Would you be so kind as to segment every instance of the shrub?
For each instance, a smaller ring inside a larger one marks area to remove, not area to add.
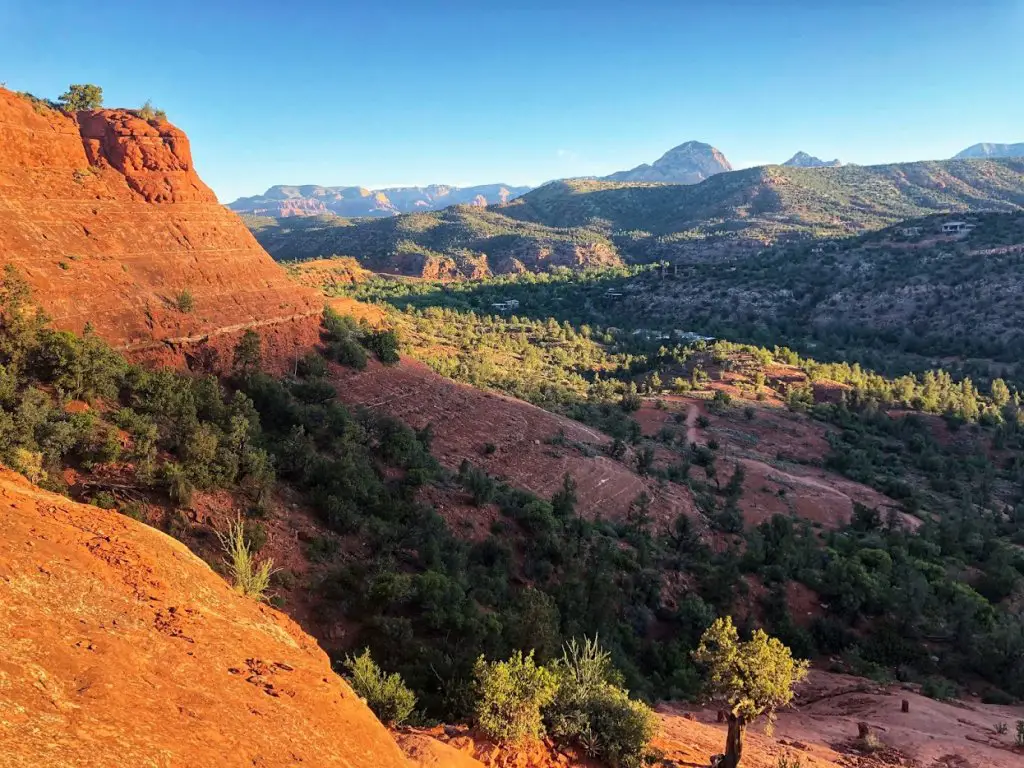
[[[553,700],[556,689],[556,679],[554,673],[547,669],[536,665],[532,651],[527,657],[517,650],[507,662],[487,662],[482,655],[477,661],[474,671],[478,697],[475,704],[475,719],[478,726],[487,736],[501,743],[519,743],[526,740],[540,738],[544,732],[541,710]]]
[[[923,695],[936,700],[944,701],[953,699],[956,695],[956,686],[950,681],[941,677],[933,676],[926,679],[922,685],[921,691]]]
[[[391,725],[399,725],[406,721],[412,713],[416,704],[416,698],[413,692],[407,687],[399,674],[395,673],[388,675],[383,672],[373,660],[368,649],[358,656],[345,658],[344,666],[348,672],[348,679],[352,687],[382,722]]]
[[[90,503],[103,509],[111,510],[117,508],[117,503],[113,494],[108,491],[101,491],[92,496]]]
[[[656,732],[656,719],[651,709],[641,702],[630,699],[628,693],[621,687],[622,678],[611,662],[610,655],[594,640],[585,639],[582,645],[573,640],[564,647],[562,658],[551,666],[557,685],[555,698],[544,714],[552,736],[560,742],[577,746],[589,756],[617,767],[635,768],[643,764],[650,741]]]
[[[1016,737],[1015,742],[1017,747],[1024,747],[1024,720],[1017,720],[1016,723]]]
[[[1000,689],[992,689],[983,694],[981,698],[982,703],[986,704],[1003,705],[1012,705],[1016,703],[1016,698]]]
[[[1003,722],[998,722],[993,730],[999,735],[1006,735],[1008,732],[1008,727],[1007,723]]]
[[[166,120],[166,114],[164,110],[158,109],[153,106],[151,101],[147,100],[136,112],[137,116],[147,121],[159,120]]]
[[[366,346],[374,352],[383,364],[397,364],[400,359],[399,351],[400,345],[399,338],[396,331],[392,329],[388,329],[369,333],[366,337]]]
[[[175,307],[182,313],[190,313],[194,310],[195,306],[194,298],[188,289],[184,289],[175,296]]]
[[[135,520],[142,522],[146,522],[145,506],[140,502],[135,501],[131,501],[122,505],[119,510],[120,513]]]
[[[98,109],[102,104],[102,88],[94,84],[71,84],[65,93],[58,98],[58,102],[61,108],[69,112],[73,112]]]
[[[298,361],[297,370],[298,375],[304,378],[318,378],[326,376],[328,372],[327,364],[323,357],[314,352],[310,352]]]
[[[309,561],[316,563],[328,562],[334,559],[340,550],[340,544],[337,539],[327,536],[320,535],[313,538],[308,544],[306,548],[306,556]]]
[[[230,524],[226,533],[217,532],[235,589],[245,595],[264,602],[273,570],[273,561],[269,559],[257,564],[250,542],[246,535],[246,525],[239,517],[235,522]]]

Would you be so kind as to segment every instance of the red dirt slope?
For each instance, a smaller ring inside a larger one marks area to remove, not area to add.
[[[211,766],[241,768],[306,765],[345,768],[399,768],[408,764],[392,737],[341,679],[332,673],[325,653],[292,621],[277,611],[239,595],[180,543],[131,519],[39,490],[11,472],[0,470],[0,705],[0,767],[5,768],[109,768],[113,766]]]
[[[571,474],[578,483],[579,510],[589,517],[623,518],[632,502],[644,491],[652,498],[651,514],[660,524],[672,521],[681,513],[695,510],[689,492],[676,484],[659,484],[632,471],[627,465],[604,454],[612,439],[595,429],[510,397],[460,384],[434,373],[422,363],[405,358],[398,366],[386,367],[372,361],[363,372],[334,366],[340,397],[347,403],[365,406],[391,414],[417,429],[431,423],[434,433],[432,453],[448,468],[457,469],[465,457],[492,475],[547,499],[561,487],[565,472]]]
[[[782,756],[807,768],[838,766],[861,768],[898,765],[921,768],[1013,768],[1024,764],[1024,749],[1014,747],[1015,721],[1024,718],[1024,707],[986,705],[974,702],[940,702],[896,686],[883,686],[864,679],[814,670],[807,683],[799,688],[795,706],[781,712],[773,734],[765,734],[762,721],[748,729],[742,764],[751,768],[775,768]],[[724,750],[725,726],[717,723],[714,711],[664,705],[658,708],[662,726],[655,744],[663,750],[671,766],[708,766],[710,756]],[[857,741],[859,723],[864,723],[879,743],[874,750],[866,750]],[[1006,734],[997,733],[996,726],[1003,722],[1009,727]],[[909,703],[909,713],[900,712],[903,699]]]
[[[169,340],[187,340],[300,319],[318,312],[323,301],[312,292],[292,282],[257,243],[236,215],[224,208],[196,173],[185,133],[164,120],[144,120],[124,110],[102,110],[71,115],[34,104],[12,92],[0,88],[0,252],[4,263],[13,263],[32,284],[35,296],[59,327],[80,332],[88,321],[113,345],[139,351]],[[185,312],[177,307],[177,297],[185,290],[192,295],[195,309]]]

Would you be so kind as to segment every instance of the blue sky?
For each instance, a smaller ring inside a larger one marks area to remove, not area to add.
[[[976,141],[1024,142],[1024,0],[850,1],[678,2],[533,0],[338,2],[230,1],[0,0],[0,78],[9,87],[55,98],[71,81],[101,84],[108,105],[136,107],[148,98],[189,134],[199,172],[225,202],[279,183],[359,184],[372,187],[436,182],[533,184],[557,177],[606,173],[653,160],[671,147],[693,138],[713,143],[738,167],[785,160],[797,150],[863,164],[947,157]]]

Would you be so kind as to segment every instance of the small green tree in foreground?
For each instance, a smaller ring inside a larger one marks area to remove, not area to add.
[[[59,97],[58,102],[63,110],[74,112],[98,109],[103,103],[102,88],[94,84],[72,84],[65,93]]]
[[[736,768],[740,764],[746,725],[765,714],[772,722],[777,709],[786,705],[793,699],[793,686],[807,676],[809,661],[794,659],[789,648],[759,628],[749,641],[741,642],[730,617],[718,618],[703,635],[699,646],[693,655],[695,660],[707,669],[706,691],[711,697],[726,708],[728,719],[728,733],[724,758],[719,764],[720,768]]]
[[[393,673],[389,675],[383,672],[371,657],[369,649],[365,649],[361,655],[354,657],[347,657],[344,662],[352,689],[363,699],[378,718],[383,722],[390,725],[399,725],[407,720],[415,708],[416,698],[414,694],[406,685],[399,674]]]
[[[217,532],[235,589],[247,596],[263,601],[267,599],[266,594],[273,571],[273,561],[269,559],[257,563],[253,549],[246,535],[244,520],[240,518],[230,524],[226,533]]]

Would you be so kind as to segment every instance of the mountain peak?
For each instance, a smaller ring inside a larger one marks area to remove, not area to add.
[[[627,171],[617,172],[603,178],[612,181],[644,181],[683,184],[691,184],[698,183],[715,174],[733,170],[732,166],[722,152],[710,144],[691,140],[670,149],[652,164],[643,164]]]
[[[1024,157],[1024,142],[1015,144],[995,143],[979,143],[969,147],[955,155],[953,159],[990,158]]]
[[[799,151],[782,165],[786,166],[807,168],[824,167],[838,167],[843,164],[838,158],[830,161],[826,161],[802,151]]]

